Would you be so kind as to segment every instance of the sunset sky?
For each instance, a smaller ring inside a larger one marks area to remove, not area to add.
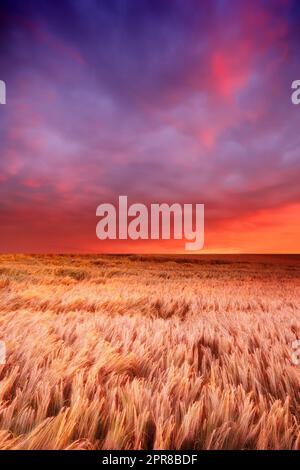
[[[300,252],[300,107],[291,104],[291,83],[300,77],[300,2],[285,0],[238,1],[230,0],[74,0],[46,1],[2,0],[0,6],[0,77],[7,85],[7,104],[0,107],[0,252],[164,252],[185,250],[182,242],[103,242],[96,238],[96,206],[106,202],[115,203],[119,195],[128,195],[129,202],[154,203],[158,202],[205,203],[205,251],[210,252]]]

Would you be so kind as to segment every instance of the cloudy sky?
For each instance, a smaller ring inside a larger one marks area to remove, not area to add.
[[[128,195],[129,202],[205,203],[205,250],[220,252],[300,252],[300,107],[291,104],[291,82],[300,78],[300,3],[292,0],[217,0],[207,2],[196,0],[89,0],[32,1],[2,0],[0,8],[0,78],[7,84],[7,104],[0,107],[0,252],[19,252],[183,251],[183,242],[104,243],[96,238],[96,207],[102,202],[115,202],[120,194]]]

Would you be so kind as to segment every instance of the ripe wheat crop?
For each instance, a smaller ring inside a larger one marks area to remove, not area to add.
[[[300,449],[300,367],[291,362],[291,342],[300,338],[300,259],[296,256],[201,256],[197,258],[134,256],[46,256],[2,255],[0,259],[0,339],[5,342],[7,351],[6,364],[0,366],[0,449]]]

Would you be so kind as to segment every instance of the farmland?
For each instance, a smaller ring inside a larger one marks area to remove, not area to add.
[[[7,351],[6,364],[0,366],[0,449],[300,449],[300,367],[291,362],[291,342],[300,338],[300,256],[229,256],[169,257],[157,256],[1,255],[0,263],[0,339],[5,342]]]

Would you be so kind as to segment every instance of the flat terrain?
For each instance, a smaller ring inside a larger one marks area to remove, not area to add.
[[[0,259],[0,339],[6,342],[7,364],[0,366],[0,449],[254,449],[300,449],[300,366],[293,365],[291,342],[300,338],[300,256],[201,256],[197,258],[136,256],[46,256],[2,255]]]

